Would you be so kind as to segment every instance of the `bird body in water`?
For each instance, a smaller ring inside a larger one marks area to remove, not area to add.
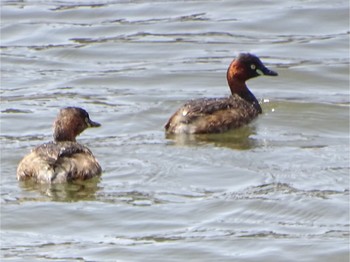
[[[76,107],[68,107],[60,110],[59,114],[54,122],[53,142],[49,142],[38,146],[22,159],[17,168],[17,180],[27,180],[31,179],[39,183],[60,183],[78,180],[85,180],[100,175],[102,171],[101,167],[92,153],[87,147],[76,142],[76,137],[88,127],[99,127],[100,124],[91,120],[87,112],[83,109]]]
[[[231,92],[230,97],[218,98],[207,98],[192,100],[186,103],[171,116],[165,127],[167,134],[178,134],[185,133],[189,134],[212,133],[218,133],[227,131],[231,129],[238,128],[249,123],[263,112],[258,101],[248,88],[246,84],[246,80],[262,75],[277,76],[277,73],[267,68],[260,60],[257,56],[247,53],[243,53],[238,56],[230,65],[227,71],[227,79]]]

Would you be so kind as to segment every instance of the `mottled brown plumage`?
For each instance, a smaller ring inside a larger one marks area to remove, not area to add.
[[[208,98],[193,100],[189,101],[173,114],[165,126],[166,132],[170,134],[175,134],[186,133],[190,134],[201,133],[219,133],[248,124],[260,114],[262,110],[256,98],[249,90],[245,83],[249,79],[264,74],[264,75],[277,76],[276,72],[272,71],[265,67],[258,57],[250,54],[240,54],[230,65],[227,71],[227,79],[231,92],[231,96],[224,98]]]
[[[31,179],[40,183],[59,183],[77,180],[85,180],[101,174],[102,170],[98,162],[92,153],[87,147],[76,142],[74,138],[89,127],[97,127],[101,125],[90,120],[88,113],[84,109],[73,107],[61,109],[54,123],[54,142],[46,143],[35,148],[21,160],[17,169],[17,180],[24,180]]]

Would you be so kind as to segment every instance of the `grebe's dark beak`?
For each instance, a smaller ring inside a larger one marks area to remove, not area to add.
[[[278,73],[269,69],[265,67],[260,67],[262,68],[255,70],[261,75],[274,76],[278,76]]]
[[[99,127],[102,125],[99,123],[95,122],[90,119],[87,119],[87,123],[89,127]]]

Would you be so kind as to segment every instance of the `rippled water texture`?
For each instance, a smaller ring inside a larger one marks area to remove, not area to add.
[[[233,1],[229,0],[151,1],[9,1],[3,0],[1,9],[1,261],[349,261],[349,4],[347,0],[323,1]],[[259,56],[266,65],[279,73],[278,77],[260,77],[247,82],[252,91],[262,102],[263,114],[250,126],[220,135],[165,137],[163,127],[170,115],[184,102],[192,98],[225,96],[229,94],[225,76],[228,65],[239,52],[251,52]],[[98,158],[104,170],[102,179],[67,185],[48,186],[17,182],[15,175],[18,162],[33,147],[51,139],[51,124],[59,109],[64,106],[80,106],[87,110],[93,120],[102,123],[102,128],[88,130],[78,138],[80,142],[87,145]]]

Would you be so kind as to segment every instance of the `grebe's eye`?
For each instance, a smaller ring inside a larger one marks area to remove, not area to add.
[[[250,67],[253,71],[254,70],[256,69],[256,65],[255,64],[251,64]]]

